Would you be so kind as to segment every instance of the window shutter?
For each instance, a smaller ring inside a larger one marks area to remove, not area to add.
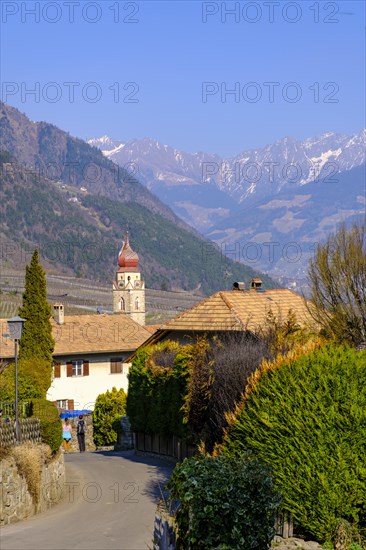
[[[69,399],[67,403],[68,403],[68,410],[74,410],[74,401],[73,399]]]
[[[55,364],[54,367],[54,378],[60,378],[61,376],[61,368],[60,364]]]
[[[122,373],[122,360],[121,358],[117,358],[115,359],[111,359],[110,362],[110,372],[111,374]]]
[[[72,373],[73,369],[72,366],[72,362],[68,362],[66,363],[67,371],[67,377],[72,377]]]
[[[84,361],[83,364],[83,374],[84,376],[88,376],[89,374],[89,361]]]

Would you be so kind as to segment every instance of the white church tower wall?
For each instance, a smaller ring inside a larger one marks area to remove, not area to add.
[[[142,325],[145,325],[145,284],[141,276],[139,265],[139,258],[136,252],[133,251],[129,243],[129,236],[127,231],[125,241],[120,251],[118,258],[118,267],[113,285],[113,309],[114,313],[119,313],[129,315],[135,321]]]

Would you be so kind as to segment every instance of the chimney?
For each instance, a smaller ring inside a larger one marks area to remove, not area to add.
[[[245,283],[243,282],[234,282],[233,285],[232,290],[243,291],[245,290]]]
[[[251,286],[251,290],[262,291],[263,291],[262,284],[262,280],[258,277],[254,277],[253,279],[252,277],[250,288]]]
[[[60,325],[64,324],[64,308],[63,304],[54,304],[53,307],[53,319]]]

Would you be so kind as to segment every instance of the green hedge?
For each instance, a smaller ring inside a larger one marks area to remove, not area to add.
[[[261,550],[268,548],[275,533],[274,526],[276,513],[280,503],[280,496],[274,486],[273,479],[269,468],[254,460],[241,459],[237,460],[222,456],[215,458],[191,458],[176,466],[167,488],[171,490],[170,498],[174,508],[175,500],[179,501],[180,505],[175,517],[181,548],[232,550],[230,549]]]
[[[40,419],[41,427],[41,435],[42,441],[50,446],[52,452],[56,452],[59,449],[62,442],[62,425],[56,405],[52,402],[45,399],[33,399],[31,402],[31,416],[35,417]]]
[[[228,431],[223,449],[226,456],[237,457],[248,451],[272,467],[277,482],[283,492],[283,509],[291,514],[300,528],[320,541],[331,540],[333,529],[341,517],[361,529],[366,527],[366,353],[347,348],[328,345],[289,364],[283,364],[278,368],[265,371],[247,398],[236,420]]]
[[[129,372],[129,390],[127,400],[127,412],[133,430],[138,432],[157,433],[168,436],[175,435],[179,437],[186,437],[186,429],[183,423],[183,413],[182,409],[187,390],[189,352],[192,346],[182,346],[177,343],[168,341],[144,348],[137,353]]]

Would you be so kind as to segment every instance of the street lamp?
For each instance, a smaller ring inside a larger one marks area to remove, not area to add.
[[[18,316],[15,316],[7,321],[9,333],[9,339],[14,340],[15,350],[15,424],[16,440],[18,444],[20,441],[19,417],[18,404],[18,343],[21,338],[22,334],[23,326],[26,320]]]

